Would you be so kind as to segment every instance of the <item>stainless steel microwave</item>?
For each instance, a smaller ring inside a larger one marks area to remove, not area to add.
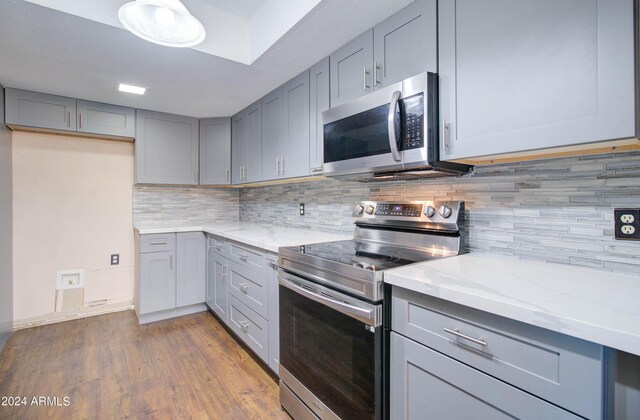
[[[427,177],[464,174],[472,170],[470,166],[456,163],[439,161],[438,104],[438,78],[435,73],[425,72],[323,112],[323,139],[324,157],[322,173],[326,176],[365,181],[375,179]]]

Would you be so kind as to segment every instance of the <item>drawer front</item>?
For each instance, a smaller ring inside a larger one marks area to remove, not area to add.
[[[229,259],[236,262],[241,265],[261,272],[267,268],[267,262],[264,251],[245,245],[241,245],[234,242],[229,242]]]
[[[391,333],[390,408],[392,419],[463,419],[467,418],[492,420],[497,419],[579,419],[573,414],[444,355],[395,333]]]
[[[207,234],[207,247],[214,250],[214,252],[224,257],[229,257],[229,242],[224,238],[215,235]]]
[[[143,253],[153,252],[168,251],[174,251],[176,248],[176,233],[168,233],[166,234],[149,234],[141,235],[140,242],[140,252]]]
[[[229,296],[229,326],[263,361],[268,362],[268,325],[266,320],[265,320],[233,296]]]
[[[267,291],[266,270],[259,272],[253,271],[230,260],[228,271],[229,281],[228,289],[230,294],[264,318],[268,319],[267,300]]]
[[[603,406],[603,347],[595,344],[487,313],[421,294],[394,287],[392,295],[392,329],[397,332],[504,381],[583,416],[591,418],[601,418]]]

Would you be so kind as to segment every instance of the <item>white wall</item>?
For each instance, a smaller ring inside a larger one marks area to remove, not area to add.
[[[46,134],[13,132],[13,144],[13,299],[14,323],[17,327],[70,318],[93,310],[86,308],[95,304],[105,308],[130,305],[133,297],[134,271],[132,219],[133,143]],[[69,269],[85,269],[85,286],[78,303],[78,295],[74,295],[75,308],[64,307],[56,313],[56,271]],[[110,254],[120,253],[120,266],[110,266]]]
[[[13,320],[12,291],[12,206],[12,162],[11,158],[12,152],[10,131],[4,126],[4,91],[0,85],[0,351],[4,345],[11,329]]]

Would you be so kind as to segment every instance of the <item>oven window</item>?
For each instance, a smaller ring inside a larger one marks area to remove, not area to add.
[[[375,365],[376,349],[375,334],[365,329],[363,323],[298,294],[284,287],[280,287],[280,363],[307,388],[336,414],[342,418],[356,418],[360,419],[375,418],[375,402],[376,372]]]
[[[383,154],[391,152],[389,144],[388,125],[387,121],[388,115],[389,103],[370,110],[324,125],[324,162],[327,163]]]

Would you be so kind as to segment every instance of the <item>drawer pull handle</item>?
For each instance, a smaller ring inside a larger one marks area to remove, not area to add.
[[[248,321],[239,321],[239,323],[241,327],[242,331],[246,333],[250,324]]]
[[[459,332],[459,330],[455,329],[444,328],[444,332],[448,333],[460,338],[470,341],[474,343],[482,346],[485,347],[487,346],[487,342],[481,337],[477,339],[466,335]]]
[[[164,240],[161,240],[157,241],[150,241],[150,245],[163,245],[167,244],[166,240],[162,241]]]
[[[245,283],[241,283],[243,284],[239,284],[239,287],[242,292],[246,294],[248,293],[248,289],[249,285]]]
[[[248,257],[248,255],[246,254],[239,254],[239,258],[244,261],[247,261]]]

